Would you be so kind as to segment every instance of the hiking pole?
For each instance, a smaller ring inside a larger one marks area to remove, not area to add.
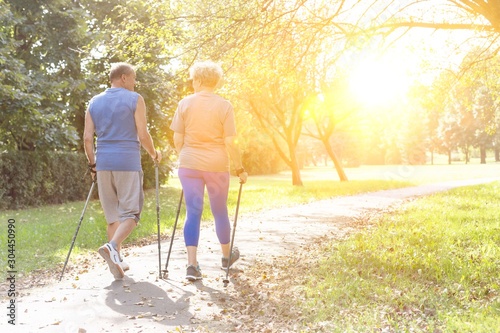
[[[92,184],[88,195],[82,212],[80,218],[76,231],[73,237],[71,245],[65,261],[63,269],[61,273],[59,281],[61,281],[64,273],[71,253],[78,233],[88,204],[92,195],[96,182],[95,178],[92,182]]]
[[[242,190],[243,183],[241,181],[240,184],[238,195],[237,203],[234,222],[232,235],[230,247],[230,251],[226,273],[226,277],[223,281],[224,287],[228,287],[227,286],[229,282],[228,276],[229,274],[229,270],[231,263],[233,249],[235,234],[237,223],[238,213],[239,209]]]
[[[156,198],[156,204],[157,226],[158,248],[158,260],[159,278],[161,278],[161,245],[160,224],[160,214],[159,193],[159,175],[158,164],[157,160],[154,161],[155,167],[155,176]]]
[[[167,259],[165,264],[165,268],[163,271],[163,277],[161,278],[166,279],[168,276],[168,266],[174,239],[176,229],[178,220],[179,218],[183,197],[183,190],[181,190],[180,198],[179,201],[177,209],[175,222],[173,228],[172,236],[171,237],[169,249]]]

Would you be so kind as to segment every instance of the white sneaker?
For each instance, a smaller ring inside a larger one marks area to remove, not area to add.
[[[127,263],[122,259],[120,263],[120,265],[122,269],[124,272],[129,270],[130,268],[129,264]]]
[[[124,271],[120,264],[121,264],[120,256],[118,252],[109,242],[99,248],[98,252],[104,259],[107,263],[111,272],[116,280],[121,280],[124,276]]]

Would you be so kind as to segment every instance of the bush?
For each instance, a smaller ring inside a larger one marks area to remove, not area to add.
[[[279,156],[274,147],[259,147],[255,145],[251,145],[245,150],[242,155],[242,162],[244,167],[249,174],[252,175],[273,174],[281,171],[286,169],[287,167],[285,163]]]
[[[144,173],[143,184],[144,189],[155,188],[155,167],[153,161],[147,152],[143,148],[141,158],[142,168]],[[172,171],[172,165],[168,159],[168,155],[163,151],[163,158],[159,166],[159,184],[163,184],[168,181],[168,177]]]
[[[30,206],[35,206],[47,204],[55,204],[84,199],[90,187],[90,175],[85,177],[87,161],[83,153],[71,152],[41,152],[11,151],[0,154],[0,209],[19,209]]]
[[[11,151],[0,154],[0,209],[20,209],[31,206],[37,206],[51,204],[58,204],[71,201],[84,200],[88,194],[91,184],[91,178],[87,171],[87,159],[83,153],[71,152],[52,152],[38,151],[34,152],[22,151]],[[155,186],[155,172],[153,164],[149,156],[142,156],[144,175],[144,188],[151,188]],[[159,169],[160,183],[164,183],[171,169],[167,162],[162,162]]]

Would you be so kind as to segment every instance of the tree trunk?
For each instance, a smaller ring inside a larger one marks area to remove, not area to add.
[[[323,143],[325,147],[328,154],[332,160],[335,166],[335,168],[341,181],[348,181],[348,179],[339,160],[336,155],[328,141],[323,141]]]
[[[448,152],[448,164],[451,165],[452,163],[452,154],[450,149]]]
[[[292,173],[292,184],[295,186],[303,186],[303,183],[301,179],[300,169],[295,149],[294,150],[291,146],[290,149],[290,165]]]
[[[495,148],[494,153],[495,151],[495,162],[499,162],[500,160],[500,150],[499,148]]]
[[[486,164],[486,149],[483,144],[480,148],[480,160],[481,160],[480,164]]]

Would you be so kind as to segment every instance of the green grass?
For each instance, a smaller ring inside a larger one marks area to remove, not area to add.
[[[16,267],[20,277],[36,270],[61,267],[66,258],[84,206],[84,202],[73,202],[67,204],[47,206],[16,211],[0,212],[0,219],[4,222],[4,231],[0,231],[1,244],[7,244],[7,219],[16,219]],[[332,179],[335,175],[329,167],[328,172],[320,172],[314,177],[304,177],[304,187],[292,186],[289,177],[280,175],[251,178],[243,188],[240,213],[256,211],[308,202],[319,199],[370,191],[410,186],[412,182],[398,181],[374,180],[353,181],[344,183]],[[106,241],[106,224],[99,200],[92,200],[87,207],[72,253],[72,257],[79,254],[94,251]],[[157,229],[156,204],[156,193],[154,189],[145,192],[145,202],[141,222],[125,242],[124,246],[156,241]],[[160,218],[161,232],[164,239],[171,235],[180,194],[180,185],[177,178],[173,178],[167,185],[160,187]],[[237,179],[233,177],[230,189],[228,206],[230,215],[234,215],[239,185]],[[7,270],[7,247],[0,248],[0,268]],[[211,223],[212,217],[206,197],[203,217],[204,223]],[[182,227],[185,213],[183,204],[177,228]]]
[[[341,244],[332,244],[327,251],[327,258],[321,261],[318,267],[311,269],[305,291],[305,312],[310,314],[309,321],[328,323],[330,332],[483,332],[493,333],[500,332],[500,218],[500,183],[461,188],[414,201],[397,212],[387,215],[380,220],[377,226],[357,234]]]

